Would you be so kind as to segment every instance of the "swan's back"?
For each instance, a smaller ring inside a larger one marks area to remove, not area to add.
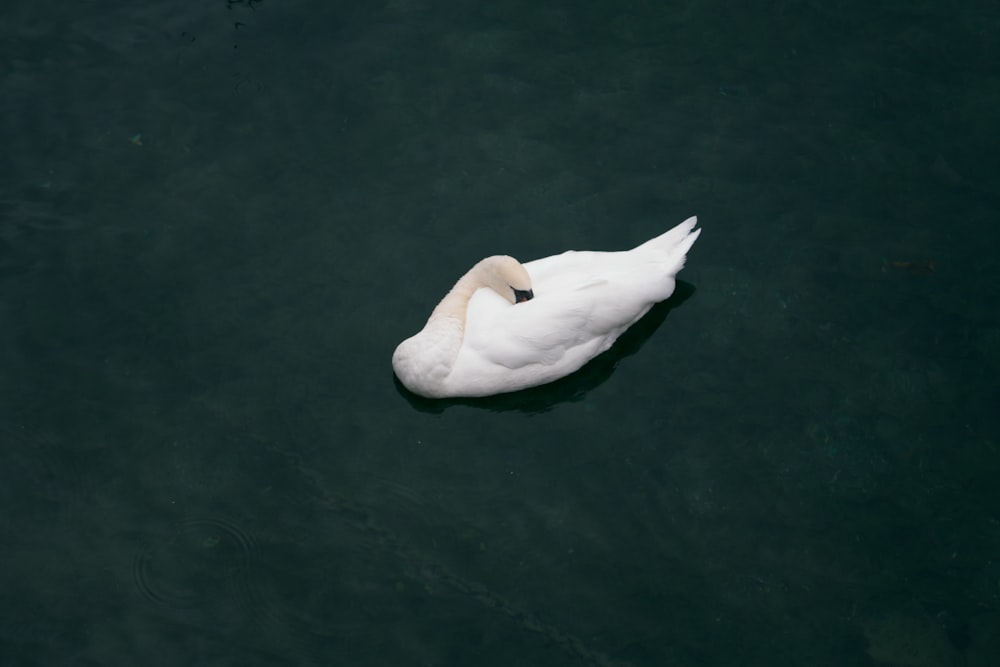
[[[569,251],[524,264],[535,286],[535,292],[573,290],[607,283],[629,300],[650,301],[649,305],[669,298],[675,287],[675,276],[684,266],[687,253],[700,235],[701,230],[693,230],[698,218],[692,217],[668,231],[628,251],[609,252],[591,251]]]

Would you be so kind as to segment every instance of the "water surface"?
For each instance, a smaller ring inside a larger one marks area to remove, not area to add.
[[[21,0],[0,9],[0,530],[0,646],[5,664],[462,665],[991,665],[1000,658],[997,372],[1000,361],[996,107],[999,12],[988,2],[953,8],[943,3],[778,2],[763,12],[726,3],[516,2],[447,6],[413,0],[372,3],[248,1],[71,3],[57,9]],[[528,260],[566,250],[629,248],[694,214],[705,231],[690,255],[677,296],[653,312],[608,355],[561,383],[511,396],[449,403],[413,400],[394,383],[388,358],[462,272],[482,256],[503,252]]]

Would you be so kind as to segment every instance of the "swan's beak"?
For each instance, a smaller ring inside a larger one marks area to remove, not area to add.
[[[515,297],[515,302],[518,303],[524,302],[532,299],[534,295],[532,290],[520,290],[514,289]]]

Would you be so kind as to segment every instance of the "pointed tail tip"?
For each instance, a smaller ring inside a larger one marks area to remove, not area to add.
[[[639,245],[638,248],[653,249],[670,252],[684,244],[689,248],[700,234],[701,229],[694,229],[698,221],[697,216],[692,216],[665,232]]]
[[[681,239],[680,244],[685,244],[688,250],[701,234],[702,230],[701,228],[694,229],[698,222],[697,216],[691,216],[680,225],[686,232],[685,236]]]

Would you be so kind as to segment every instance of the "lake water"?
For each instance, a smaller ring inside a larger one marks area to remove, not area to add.
[[[890,664],[917,667],[1000,665],[1000,391],[1000,263],[997,259],[1000,167],[1000,11],[995,3],[778,1],[763,11],[727,2],[305,2],[300,0],[42,3],[8,0],[0,11],[0,647],[4,665],[807,665]],[[632,247],[696,213],[704,232],[688,257],[678,292],[584,371],[545,388],[473,402],[415,400],[394,382],[389,360],[396,343],[415,332],[453,281],[482,256],[506,252],[526,261],[572,248],[612,250]]]

